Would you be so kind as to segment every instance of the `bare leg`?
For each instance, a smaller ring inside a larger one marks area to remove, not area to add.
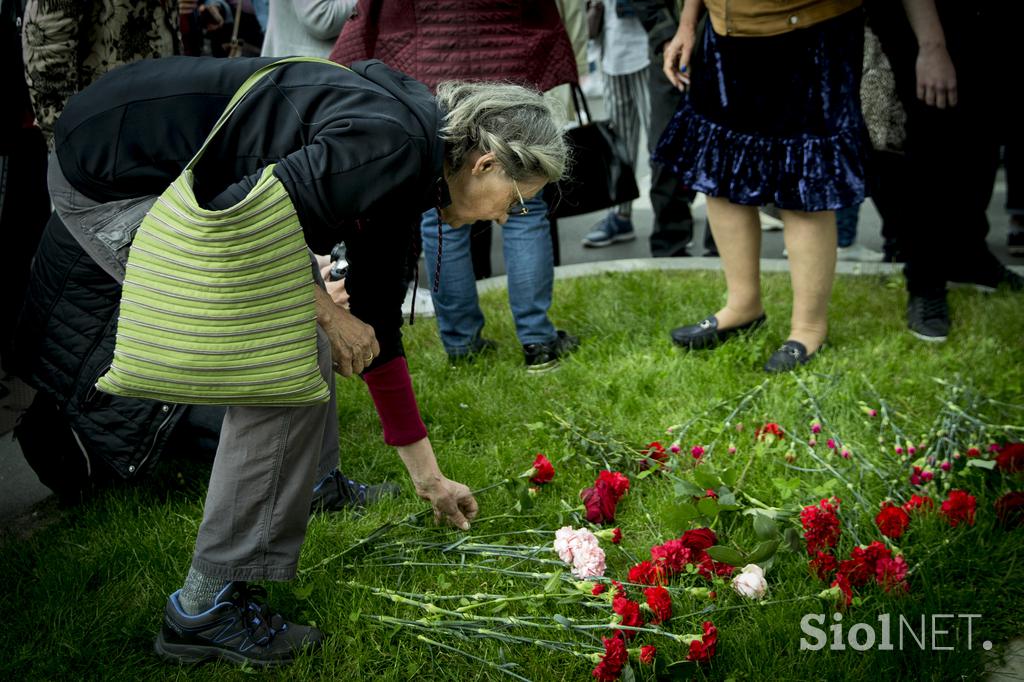
[[[784,240],[789,256],[793,301],[793,306],[789,339],[798,341],[806,347],[808,354],[814,354],[825,340],[828,327],[828,307],[835,275],[837,236],[835,213],[831,211],[809,212],[781,210],[784,226]]]
[[[760,272],[759,263],[761,243],[761,233],[757,207],[736,205],[726,199],[708,196],[707,209],[712,232],[720,254],[726,279],[728,293],[725,307],[715,313],[719,329],[729,329],[752,321],[763,313],[760,290]]]

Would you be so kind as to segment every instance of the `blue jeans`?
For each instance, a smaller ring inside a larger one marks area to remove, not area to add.
[[[503,249],[507,275],[509,301],[519,341],[522,345],[551,341],[556,337],[556,331],[547,314],[551,304],[554,274],[552,245],[546,203],[538,197],[525,203],[530,214],[510,216],[502,229]],[[449,355],[459,355],[474,351],[484,325],[484,318],[479,304],[470,250],[470,231],[468,227],[454,229],[446,225],[443,232],[442,257],[438,290],[432,296],[442,342]],[[433,290],[437,262],[438,220],[436,210],[430,210],[423,214],[421,225],[423,248],[430,285]]]

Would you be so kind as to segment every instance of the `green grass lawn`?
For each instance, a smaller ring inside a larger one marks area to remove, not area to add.
[[[499,342],[499,351],[470,365],[449,367],[432,319],[406,329],[406,349],[424,418],[444,473],[477,489],[520,475],[542,451],[556,464],[555,480],[524,500],[519,488],[500,486],[479,495],[481,513],[463,547],[440,552],[468,534],[403,522],[364,547],[338,556],[382,525],[422,510],[393,450],[384,445],[369,395],[359,380],[339,380],[342,470],[358,479],[401,481],[403,496],[364,513],[321,516],[312,519],[296,582],[269,585],[272,606],[297,620],[313,621],[330,634],[324,650],[270,676],[281,679],[506,679],[497,666],[531,680],[588,680],[595,662],[560,649],[577,642],[579,654],[598,652],[612,628],[570,632],[554,615],[580,623],[610,622],[611,606],[580,592],[552,552],[535,552],[534,559],[483,556],[467,549],[477,543],[504,545],[520,555],[552,542],[554,529],[581,525],[579,490],[592,484],[604,460],[631,477],[631,489],[619,504],[616,521],[625,539],[616,547],[605,541],[609,577],[619,580],[652,546],[712,520],[720,544],[749,552],[758,542],[748,509],[772,507],[780,530],[799,529],[798,509],[832,494],[843,499],[841,552],[883,538],[872,520],[882,499],[910,497],[910,464],[893,453],[895,426],[925,446],[916,456],[940,456],[1013,435],[997,425],[1024,426],[1024,346],[1024,297],[951,292],[954,329],[947,344],[929,345],[910,337],[904,324],[905,294],[900,283],[872,277],[842,277],[836,282],[828,347],[797,375],[767,377],[760,368],[788,330],[790,290],[787,275],[764,276],[767,329],[709,352],[683,353],[669,344],[668,330],[717,310],[725,290],[719,273],[643,272],[558,281],[552,315],[559,326],[581,336],[583,346],[554,373],[527,377],[503,292],[485,294],[486,336]],[[952,679],[984,677],[1006,640],[1024,634],[1024,528],[1007,530],[996,525],[992,501],[1024,483],[978,467],[964,468],[960,458],[950,474],[939,474],[925,490],[940,502],[950,486],[977,496],[976,524],[951,528],[937,512],[916,518],[896,546],[911,567],[908,594],[891,595],[869,584],[842,616],[843,634],[856,622],[878,626],[881,613],[892,617],[895,651],[801,651],[801,618],[807,613],[825,613],[824,630],[834,624],[835,601],[817,595],[829,586],[808,573],[807,553],[784,542],[767,564],[768,597],[757,603],[692,575],[673,581],[674,618],[662,628],[681,635],[698,633],[703,620],[712,620],[719,631],[717,654],[706,664],[683,663],[663,672],[685,679]],[[206,482],[203,466],[166,462],[148,485],[110,492],[24,540],[11,537],[0,546],[0,609],[5,627],[0,643],[0,679],[241,679],[253,672],[224,664],[177,668],[164,665],[150,653],[166,596],[180,586],[189,564]],[[691,520],[678,510],[692,501],[683,480],[704,487],[699,469],[728,479],[740,509]],[[373,587],[426,596],[416,599],[492,619],[467,626],[464,640],[430,627],[431,613],[375,594]],[[977,614],[968,650],[964,618],[941,621],[938,644],[953,650],[923,650],[907,637],[900,652],[895,624],[900,616],[915,624],[936,614]],[[672,461],[672,475],[638,476],[636,452],[657,439],[667,447],[680,432],[681,456]],[[629,645],[656,644],[663,664],[685,659],[687,648],[667,637],[644,632]],[[778,422],[788,435],[782,442],[759,442],[753,432],[764,422]],[[633,661],[625,676],[653,680],[653,669]],[[443,597],[481,594],[534,597],[513,601]],[[815,418],[825,425],[813,452],[806,444]],[[846,460],[823,444],[831,435],[852,453]],[[689,585],[717,591],[714,601],[684,592]],[[708,451],[696,470],[688,451],[698,443]],[[470,626],[498,631],[504,640],[477,637]]]

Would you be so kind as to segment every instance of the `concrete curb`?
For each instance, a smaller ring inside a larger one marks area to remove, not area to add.
[[[682,270],[721,271],[721,263],[719,258],[702,257],[688,257],[686,258],[636,258],[600,261],[557,266],[555,272],[555,280],[575,278],[613,272],[631,272],[657,270]],[[836,274],[860,276],[897,275],[902,273],[903,263],[877,263],[841,261],[837,263]],[[507,287],[507,276],[502,275],[478,281],[477,288],[479,293]],[[761,272],[788,272],[790,267],[787,259],[761,259]],[[1019,274],[1024,275],[1024,266],[1007,266]]]

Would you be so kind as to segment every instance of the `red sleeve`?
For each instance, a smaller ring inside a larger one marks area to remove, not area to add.
[[[405,356],[399,356],[363,374],[363,378],[371,394],[383,428],[385,442],[390,445],[399,446],[411,444],[427,436],[427,430],[420,416]]]

